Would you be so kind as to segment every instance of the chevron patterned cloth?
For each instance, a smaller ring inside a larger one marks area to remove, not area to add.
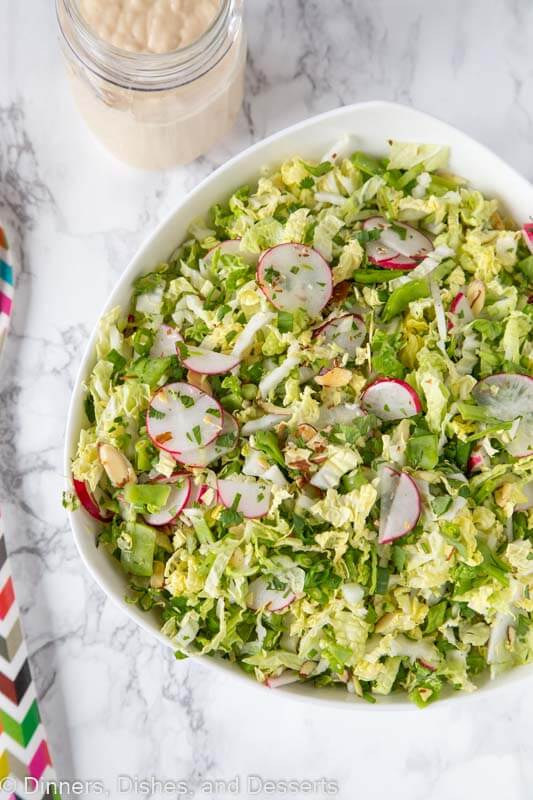
[[[35,798],[59,798],[58,794],[48,789],[41,792],[40,788],[55,780],[44,727],[40,716],[35,686],[32,677],[15,594],[2,523],[0,515],[0,800],[23,800],[28,797]],[[0,226],[0,352],[7,336],[13,303],[14,273],[4,230]]]

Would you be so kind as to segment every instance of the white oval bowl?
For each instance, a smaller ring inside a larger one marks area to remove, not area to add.
[[[497,197],[512,216],[519,222],[526,220],[533,214],[533,186],[492,152],[455,128],[421,112],[396,104],[378,101],[352,105],[321,114],[273,135],[246,150],[216,170],[185,198],[145,241],[120,278],[102,313],[117,305],[128,307],[132,281],[165,259],[186,236],[188,227],[195,218],[205,215],[210,206],[225,199],[239,186],[255,180],[262,167],[272,167],[295,155],[318,160],[336,142],[348,133],[353,139],[353,148],[381,155],[386,152],[388,139],[447,144],[451,149],[450,168],[489,196]],[[105,549],[95,547],[94,534],[98,525],[80,508],[68,514],[75,542],[84,563],[95,580],[111,600],[117,604],[128,617],[166,646],[172,648],[172,642],[160,633],[156,617],[125,602],[126,580]],[[277,689],[278,695],[334,705],[340,708],[377,709],[405,709],[415,707],[403,693],[379,698],[376,707],[358,700],[341,688],[319,689],[305,683]],[[96,326],[84,353],[71,398],[66,432],[65,471],[70,487],[71,465],[83,419],[83,385],[94,363],[94,350],[98,327]],[[533,665],[515,669],[492,681],[484,680],[478,693],[448,692],[445,698],[471,698],[529,678],[533,669]],[[265,693],[265,688],[229,662],[206,656],[203,663],[240,681],[242,687],[253,685]]]

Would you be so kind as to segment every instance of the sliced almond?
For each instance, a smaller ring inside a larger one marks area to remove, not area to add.
[[[511,483],[503,483],[494,493],[495,502],[500,508],[504,508],[510,500],[512,492],[512,487]]]
[[[395,612],[386,612],[376,623],[373,630],[377,633],[388,632],[393,629],[396,623],[399,616],[399,614],[396,610]]]
[[[116,448],[109,444],[100,444],[98,449],[100,461],[109,479],[113,485],[120,488],[129,483],[137,482],[137,476],[129,460]]]
[[[338,388],[348,385],[352,378],[352,372],[344,368],[336,367],[320,375],[316,376],[314,380],[318,384],[322,386]]]
[[[301,666],[299,672],[302,677],[309,677],[316,668],[318,663],[309,660],[304,662]]]
[[[296,434],[306,443],[313,439],[317,433],[317,431],[311,424],[302,423],[297,426],[296,430]]]
[[[470,282],[466,289],[466,297],[474,315],[477,316],[483,309],[485,302],[486,292],[484,283],[480,280],[477,279]]]
[[[151,588],[158,589],[163,588],[164,582],[164,570],[165,566],[163,562],[155,561],[153,565],[153,573],[150,579],[150,584]]]
[[[187,374],[187,382],[191,385],[208,394],[211,394],[211,385],[210,387],[209,379],[207,375],[198,373],[188,369]]]

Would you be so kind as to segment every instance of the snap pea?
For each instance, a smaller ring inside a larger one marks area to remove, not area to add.
[[[354,282],[367,285],[389,281],[402,275],[407,273],[410,270],[382,269],[360,269],[355,272],[353,278]]]
[[[383,322],[388,322],[403,312],[412,301],[428,297],[430,293],[426,279],[420,279],[406,283],[394,290],[390,295],[383,310],[382,317]]]
[[[385,171],[379,160],[362,152],[358,151],[351,155],[351,160],[355,167],[359,169],[362,172],[371,176],[380,175]]]
[[[525,258],[518,262],[518,266],[525,276],[529,282],[533,284],[533,255]]]
[[[153,528],[140,523],[132,523],[126,528],[130,543],[129,549],[121,548],[121,562],[124,569],[134,575],[145,577],[150,577],[152,574],[156,534]]]

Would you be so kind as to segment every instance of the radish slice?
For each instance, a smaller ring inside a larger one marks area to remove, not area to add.
[[[257,261],[257,255],[252,254],[241,250],[241,239],[235,239],[231,240],[225,240],[211,249],[203,258],[205,263],[210,263],[216,251],[223,255],[232,255],[237,256],[250,265],[254,265]]]
[[[202,468],[207,466],[211,463],[232,450],[236,444],[239,430],[238,425],[234,418],[227,412],[223,410],[223,424],[220,433],[215,440],[206,446],[185,451],[175,455],[176,461],[185,466]]]
[[[516,505],[515,510],[518,511],[525,511],[533,508],[533,480],[521,487],[521,492],[526,498],[525,502]]]
[[[347,314],[338,318],[330,320],[315,330],[314,336],[323,335],[326,341],[331,344],[335,344],[347,353],[350,357],[354,357],[359,347],[361,347],[366,335],[366,326],[361,316],[357,314]]]
[[[144,515],[145,521],[150,525],[157,527],[163,526],[172,523],[178,516],[188,503],[191,492],[191,481],[189,476],[183,475],[176,475],[165,481],[157,481],[160,483],[172,483],[171,489],[165,506],[156,512]]]
[[[379,267],[387,269],[393,269],[402,270],[413,269],[417,267],[419,262],[404,256],[397,254],[382,261],[376,262]]]
[[[147,433],[157,448],[176,455],[198,446],[204,447],[212,442],[221,432],[223,410],[219,403],[209,395],[193,386],[180,382],[168,384],[157,391],[152,397],[146,418]]]
[[[206,495],[210,488],[208,484],[195,484],[191,482],[191,492],[187,503],[187,507],[191,507],[195,504],[199,504],[204,502],[205,495]]]
[[[278,676],[274,677],[269,677],[265,679],[265,685],[270,688],[277,688],[297,682],[301,680],[299,673],[293,670],[287,669]]]
[[[166,325],[162,325],[157,332],[149,354],[151,358],[162,358],[172,356],[176,356],[177,352],[176,350],[178,342],[182,342],[183,338],[176,328]]]
[[[434,249],[431,240],[417,229],[408,224],[395,222],[394,227],[390,225],[384,229],[380,237],[382,242],[387,246],[395,250],[401,255],[405,257],[419,260],[425,257]],[[404,239],[397,231],[402,228],[405,232]]]
[[[241,432],[243,436],[249,436],[259,431],[271,430],[281,423],[285,419],[290,418],[290,413],[288,412],[282,415],[277,413],[267,414],[255,420],[251,420],[243,425]]]
[[[531,416],[521,419],[517,428],[515,435],[510,443],[504,445],[507,451],[516,458],[522,458],[533,454],[533,418]]]
[[[264,577],[260,577],[249,583],[247,598],[247,607],[255,611],[262,609],[269,611],[280,611],[287,607],[296,599],[296,595],[288,588],[284,591],[277,589],[273,589],[269,588],[269,581]]]
[[[239,511],[245,518],[257,518],[265,516],[269,511],[271,496],[271,490],[269,486],[261,483],[251,483],[226,479],[217,479],[217,485],[218,495],[221,503],[227,508],[233,508],[236,500],[238,498],[238,503],[235,510]]]
[[[474,316],[470,304],[466,296],[463,292],[459,292],[453,299],[450,305],[449,312],[453,317],[448,320],[448,330],[451,330],[457,327],[461,327],[466,324],[474,320]]]
[[[533,223],[526,223],[523,227],[522,232],[523,238],[531,253],[533,254]]]
[[[404,472],[398,472],[389,467],[385,467],[382,472],[381,479],[381,503],[379,537],[379,543],[384,544],[395,540],[410,532],[417,524],[421,511],[421,500],[418,488],[412,477]]]
[[[332,275],[329,265],[316,249],[301,244],[287,243],[275,246],[265,252],[259,260],[257,271],[257,280],[262,291],[276,308],[290,312],[301,308],[308,312],[311,317],[317,317],[332,296]]]
[[[367,242],[365,246],[368,260],[373,263],[381,266],[382,262],[389,262],[400,257],[398,252],[387,247],[379,240],[372,240]]]
[[[103,512],[99,507],[92,493],[85,482],[72,478],[74,490],[81,504],[90,516],[100,522],[108,522],[113,518],[111,512]]]
[[[490,465],[490,459],[484,448],[481,445],[472,450],[468,460],[467,467],[469,473],[472,473],[480,471],[484,468],[488,468]]]
[[[495,418],[505,421],[533,413],[533,377],[522,374],[515,374],[499,373],[479,381],[473,389],[472,393],[477,403],[486,407]]]
[[[398,222],[390,223],[382,217],[371,217],[365,221],[363,226],[365,230],[372,230],[377,228],[381,230],[381,235],[378,241],[385,247],[394,252],[409,259],[419,259],[423,258],[431,252],[433,248],[431,240],[417,229],[405,223]],[[403,234],[398,232],[403,230]]]
[[[186,357],[182,359],[183,365],[192,371],[201,374],[208,374],[208,375],[225,373],[233,369],[240,363],[240,359],[232,355],[228,355],[209,350],[205,348],[194,346],[187,346],[187,353]]]
[[[401,419],[413,416],[421,412],[422,405],[416,391],[404,381],[398,379],[380,378],[375,381],[366,388],[361,398],[361,402],[366,411],[375,414],[378,418],[388,421]]]

